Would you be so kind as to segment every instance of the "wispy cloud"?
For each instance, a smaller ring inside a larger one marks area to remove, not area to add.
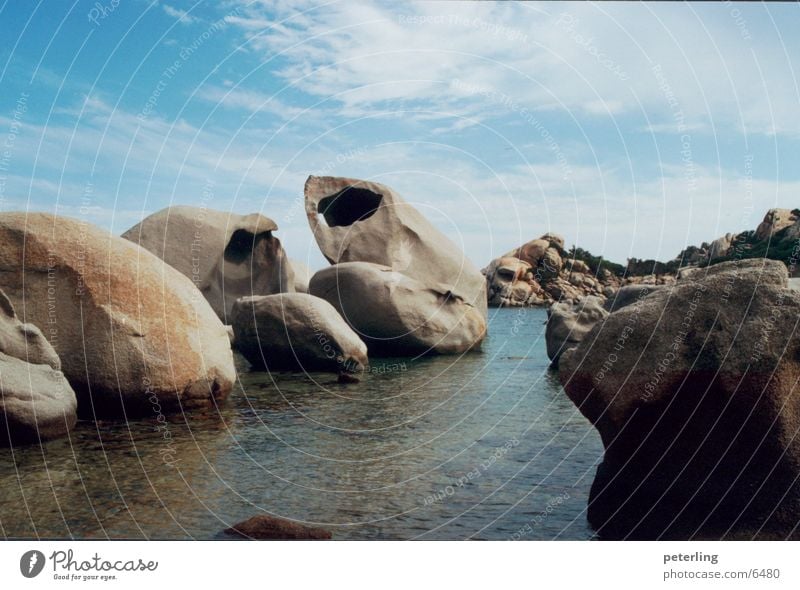
[[[181,23],[185,25],[189,25],[197,22],[201,20],[194,16],[190,15],[187,11],[173,7],[164,3],[162,6],[163,11],[168,15],[176,19]]]

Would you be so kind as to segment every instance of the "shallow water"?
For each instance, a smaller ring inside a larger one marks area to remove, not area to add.
[[[338,385],[330,374],[275,374],[242,372],[240,386],[217,412],[172,419],[164,428],[154,421],[80,423],[67,439],[14,451],[3,450],[0,459],[0,535],[7,537],[204,539],[223,538],[222,529],[262,511],[331,528],[335,539],[591,539],[585,511],[589,488],[603,451],[598,434],[567,399],[548,365],[544,340],[545,310],[490,310],[490,332],[481,352],[462,356],[416,359],[373,359],[373,369],[358,384]]]

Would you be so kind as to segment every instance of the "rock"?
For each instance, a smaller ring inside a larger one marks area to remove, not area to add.
[[[153,416],[214,405],[231,391],[235,377],[232,354],[225,328],[189,279],[142,248],[82,221],[40,213],[0,213],[0,284],[25,322],[33,323],[42,331],[60,357],[62,369],[78,399],[79,413],[88,416]]]
[[[366,345],[347,324],[332,305],[323,299],[304,293],[286,293],[273,295],[241,298],[233,305],[232,318],[236,347],[256,369],[282,370],[361,371],[368,363]]]
[[[569,259],[564,262],[569,271],[576,273],[587,274],[591,272],[590,268],[584,261],[575,259]]]
[[[517,248],[505,254],[503,258],[515,257],[535,268],[537,267],[547,251],[550,247],[550,241],[542,237],[528,242]]]
[[[0,446],[9,446],[42,441],[64,436],[75,426],[77,404],[75,394],[60,370],[60,361],[55,351],[37,327],[20,322],[11,303],[4,293],[0,290]]]
[[[561,354],[559,375],[569,397],[600,432],[606,451],[592,486],[588,510],[589,523],[605,538],[657,539],[674,538],[797,538],[800,507],[800,389],[796,388],[800,348],[795,319],[800,316],[800,293],[787,288],[787,271],[783,263],[767,260],[724,262],[677,282],[672,289],[655,291],[637,304],[619,309],[595,326],[577,346]]]
[[[486,335],[486,321],[481,311],[443,286],[428,286],[386,266],[361,262],[338,264],[319,271],[313,276],[309,286],[310,293],[326,300],[333,305],[347,322],[367,344],[370,354],[398,356],[428,353],[447,354],[461,353],[477,347]]]
[[[308,526],[292,520],[266,515],[258,515],[224,530],[225,534],[239,536],[253,540],[328,540],[332,538],[332,533],[326,529]]]
[[[64,436],[74,427],[77,419],[77,405],[75,394],[62,373],[47,364],[32,364],[0,352],[0,385],[2,392],[0,399],[0,446],[14,446],[48,440]]]
[[[294,291],[294,282],[291,267],[279,240],[272,234],[278,228],[274,221],[260,214],[241,215],[200,207],[174,206],[156,212],[125,232],[122,237],[140,245],[188,277],[201,291],[221,320],[225,323],[235,300],[242,296],[263,295]]]
[[[548,311],[548,319],[545,333],[545,337],[548,357],[554,367],[558,366],[560,357],[563,352],[581,342],[594,325],[608,316],[608,312],[603,309],[601,299],[589,296],[582,299],[578,304],[562,303],[554,303]]]
[[[603,306],[605,310],[610,313],[637,302],[650,294],[659,291],[665,287],[658,285],[634,284],[628,285],[622,287],[606,300]]]
[[[308,286],[310,279],[313,274],[307,265],[295,259],[291,259],[290,264],[294,277],[294,291],[300,293],[308,293]]]
[[[564,251],[564,244],[565,246],[564,238],[558,234],[550,232],[543,235],[543,236],[540,238],[549,242],[551,247],[555,247],[560,251]]]
[[[333,264],[348,262],[365,262],[388,266],[394,271],[402,273],[427,289],[451,292],[455,297],[472,306],[486,316],[487,298],[485,278],[472,265],[457,246],[435,228],[413,207],[404,201],[391,189],[385,185],[354,179],[310,176],[305,185],[306,213],[316,240],[324,256]]]
[[[762,222],[757,228],[755,232],[755,238],[758,240],[768,240],[776,233],[783,229],[792,225],[798,221],[798,216],[794,215],[793,210],[776,208],[768,210]]]
[[[512,306],[525,300],[534,289],[532,284],[528,283],[525,279],[531,268],[530,264],[512,256],[506,256],[493,260],[482,272],[486,275],[488,296],[490,305],[499,307],[506,306]],[[524,289],[525,293],[522,299],[517,298]],[[518,290],[514,290],[516,284],[522,285]],[[539,289],[538,284],[535,289]]]
[[[602,292],[603,296],[607,299],[613,298],[618,289],[615,288],[611,286],[605,286]]]
[[[17,358],[32,364],[45,364],[58,371],[61,367],[60,360],[56,352],[38,328],[30,323],[22,323],[17,316],[13,305],[4,292],[0,289],[0,351],[11,357]]]
[[[725,256],[730,252],[733,242],[737,235],[728,232],[727,234],[713,241],[710,245],[708,251],[708,259],[711,260]]]

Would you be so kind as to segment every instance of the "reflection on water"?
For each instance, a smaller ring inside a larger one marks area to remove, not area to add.
[[[263,511],[331,528],[336,539],[585,539],[593,536],[584,516],[588,490],[602,452],[598,435],[562,392],[555,375],[548,371],[544,339],[545,310],[490,310],[490,335],[481,352],[462,356],[416,359],[373,359],[372,371],[357,384],[340,385],[329,375],[242,373],[240,386],[218,411],[172,419],[163,426],[154,421],[80,423],[69,438],[38,447],[2,451],[0,458],[0,534],[6,537],[79,538],[221,538],[224,527]]]

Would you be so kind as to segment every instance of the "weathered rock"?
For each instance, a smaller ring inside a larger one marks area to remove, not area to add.
[[[436,229],[413,207],[404,201],[390,188],[381,184],[348,178],[320,177],[310,176],[305,185],[306,213],[316,240],[324,256],[333,264],[348,262],[365,262],[388,266],[394,271],[403,274],[429,289],[448,291],[486,316],[487,298],[485,278],[472,265],[456,245]]]
[[[370,354],[411,355],[427,353],[452,354],[464,352],[478,346],[486,335],[486,320],[480,310],[443,286],[428,286],[386,266],[369,263],[355,262],[338,264],[319,271],[313,276],[309,286],[309,292],[330,302],[367,344]]]
[[[326,529],[308,526],[292,520],[266,515],[258,515],[224,530],[226,534],[243,537],[253,540],[327,540],[332,538],[332,533]]]
[[[519,247],[505,254],[503,258],[515,257],[535,268],[537,267],[547,251],[551,246],[551,242],[543,237],[528,242]]]
[[[74,427],[77,419],[77,404],[74,392],[62,373],[47,364],[32,364],[0,352],[0,385],[2,389],[0,402],[0,446],[18,445],[48,440],[64,436]]]
[[[800,507],[800,390],[796,385],[799,374],[800,344],[795,325],[800,313],[800,293],[787,288],[787,272],[783,263],[766,260],[724,262],[677,282],[673,288],[656,291],[638,303],[618,310],[593,328],[579,345],[561,354],[559,375],[569,397],[600,432],[606,451],[593,483],[588,508],[589,522],[606,538],[708,538],[745,537],[797,538]]]
[[[554,368],[558,366],[560,357],[563,352],[581,342],[594,325],[608,316],[608,312],[602,308],[602,299],[590,296],[584,298],[577,304],[565,303],[554,303],[548,310],[548,320],[545,333],[545,337],[548,356]]]
[[[589,267],[584,261],[575,259],[566,259],[565,262],[565,267],[571,272],[577,273],[586,274],[591,272]]]
[[[0,289],[0,352],[32,364],[45,364],[58,371],[61,367],[60,360],[56,352],[38,328],[30,323],[22,323],[17,316],[13,305],[4,292]]]
[[[729,253],[736,235],[731,233],[728,233],[712,242],[711,243],[708,250],[708,259],[713,260],[717,258],[726,256]]]
[[[294,369],[332,371],[361,371],[367,364],[367,347],[358,336],[345,322],[334,307],[324,299],[303,293],[290,293],[265,296],[240,298],[233,306],[232,318],[236,347],[255,368],[273,370],[290,370]]]
[[[142,248],[82,221],[40,213],[0,213],[0,288],[4,289],[23,320],[39,327],[60,357],[62,369],[78,398],[79,413],[89,416],[151,416],[213,405],[228,394],[236,377],[227,331],[189,279]]]
[[[488,304],[494,307],[548,305],[554,302],[576,302],[586,295],[604,297],[604,288],[608,286],[618,287],[619,279],[604,267],[596,276],[588,264],[582,260],[568,257],[568,253],[563,250],[564,239],[554,234],[546,234],[540,238],[532,240],[494,260],[482,270],[487,282]]]
[[[291,267],[294,278],[294,291],[300,293],[308,293],[308,286],[310,279],[313,274],[307,265],[297,260],[291,259],[290,262]]]
[[[764,218],[755,231],[755,238],[758,240],[768,240],[776,233],[783,229],[792,225],[798,221],[798,216],[795,215],[792,210],[775,208],[768,210]]]
[[[624,286],[619,289],[606,300],[603,306],[606,311],[612,312],[637,302],[652,293],[665,288],[661,285],[634,284]]]
[[[483,271],[487,278],[488,300],[490,305],[499,307],[506,306],[522,305],[530,296],[533,286],[524,279],[531,269],[531,265],[515,257],[502,257],[492,261],[488,267]],[[515,285],[520,286],[515,292]]]
[[[260,214],[241,215],[199,207],[174,206],[156,212],[125,232],[122,236],[150,251],[189,278],[198,287],[222,321],[229,324],[227,317],[236,299],[243,296],[262,295],[294,291],[294,281],[291,267],[279,240],[272,234],[278,228],[274,221]]]
[[[32,325],[20,322],[15,313],[13,306],[4,293],[0,290],[0,447],[47,440],[66,435],[75,426],[77,404],[75,395],[64,376],[60,371],[60,360],[39,329]]]

